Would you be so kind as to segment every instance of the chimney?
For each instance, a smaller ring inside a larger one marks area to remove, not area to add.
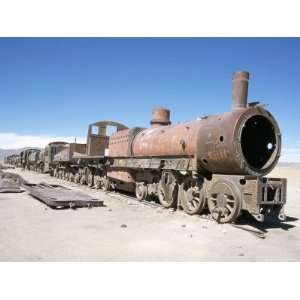
[[[233,74],[232,83],[232,110],[242,109],[247,107],[248,87],[249,76],[249,72],[245,71],[237,71]]]
[[[151,123],[152,127],[155,126],[164,126],[169,125],[171,124],[170,119],[170,110],[162,107],[157,107],[159,108],[154,108],[152,112],[152,118]]]

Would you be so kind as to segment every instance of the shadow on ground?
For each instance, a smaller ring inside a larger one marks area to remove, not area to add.
[[[287,231],[295,227],[296,227],[293,223],[299,220],[298,218],[287,216],[285,221],[283,222],[278,220],[276,217],[272,216],[268,216],[266,217],[264,222],[263,223],[256,220],[252,217],[246,214],[237,220],[236,225],[249,225],[265,233],[267,233],[269,228],[270,229],[281,229],[285,231]]]

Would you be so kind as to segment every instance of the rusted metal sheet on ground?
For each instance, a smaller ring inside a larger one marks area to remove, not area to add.
[[[29,193],[29,194],[43,202],[49,206],[53,208],[68,208],[91,207],[99,207],[104,206],[103,201],[92,197],[88,195],[81,192],[75,191],[59,185],[50,185],[46,183],[32,184],[27,183],[23,185]]]
[[[24,182],[22,178],[22,177],[17,174],[6,172],[0,171],[0,193],[17,193],[25,191],[21,188],[22,183]]]

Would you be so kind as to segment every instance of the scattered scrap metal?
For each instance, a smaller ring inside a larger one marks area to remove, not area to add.
[[[1,163],[0,164],[0,170],[12,169],[16,168],[14,167],[13,166]]]
[[[90,207],[99,207],[104,206],[103,201],[92,197],[83,193],[69,189],[65,187],[58,185],[50,185],[46,183],[35,184],[25,183],[24,186],[29,193],[31,195],[46,204],[50,207],[55,208],[67,208]]]
[[[17,193],[22,192],[25,190],[21,187],[24,181],[22,177],[17,174],[6,172],[4,172],[0,170],[0,193]]]
[[[46,183],[32,184],[27,182],[19,175],[14,173],[4,172],[0,169],[0,193],[18,193],[22,192],[26,189],[30,195],[38,199],[50,207],[55,208],[68,208],[91,207],[97,207],[104,206],[103,201],[92,197],[81,192],[75,191],[72,190],[59,185],[50,185]]]

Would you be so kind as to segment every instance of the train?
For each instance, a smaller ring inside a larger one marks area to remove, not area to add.
[[[201,214],[207,209],[213,219],[220,223],[234,223],[242,213],[246,212],[262,223],[269,214],[275,215],[280,222],[286,219],[284,208],[286,201],[287,180],[283,178],[272,178],[266,177],[277,165],[281,152],[281,132],[273,115],[259,102],[248,102],[249,71],[235,71],[232,78],[232,107],[231,111],[215,115],[205,115],[195,120],[172,125],[170,110],[161,106],[153,109],[149,128],[137,127],[130,128],[120,123],[112,121],[101,121],[89,125],[86,144],[57,141],[49,144],[43,149],[26,149],[19,156],[6,157],[7,162],[32,170],[44,173],[49,173],[53,176],[97,189],[133,192],[139,201],[155,197],[164,208],[183,209],[188,215]],[[110,136],[108,128],[114,127],[114,131]]]

